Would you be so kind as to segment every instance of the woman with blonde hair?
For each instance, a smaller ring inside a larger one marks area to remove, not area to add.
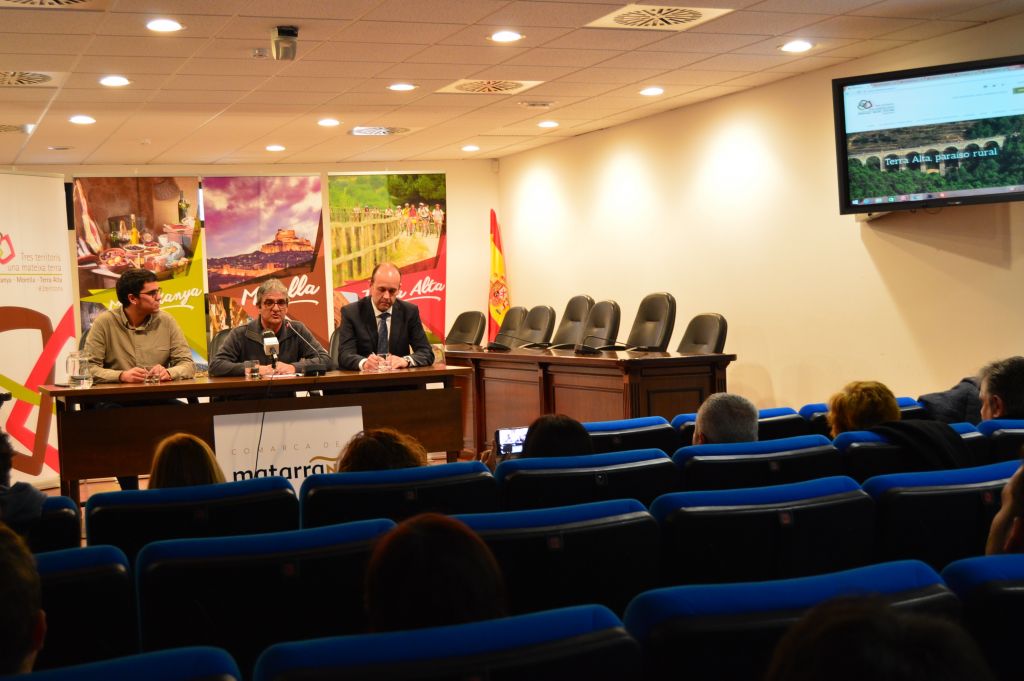
[[[155,489],[199,485],[225,482],[225,477],[209,445],[201,439],[188,433],[176,433],[165,438],[157,445],[149,480],[148,489]]]
[[[900,411],[895,396],[889,388],[877,381],[854,381],[846,385],[842,390],[831,397],[828,403],[828,420],[833,438],[846,431],[866,430],[885,422],[900,420]]]
[[[352,472],[386,470],[424,466],[427,462],[427,452],[421,443],[413,437],[389,428],[367,429],[353,436],[339,456],[336,472]]]

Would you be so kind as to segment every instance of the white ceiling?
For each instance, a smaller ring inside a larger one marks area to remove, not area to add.
[[[0,0],[0,71],[44,72],[55,76],[48,86],[0,87],[0,125],[37,124],[33,133],[0,132],[0,165],[73,164],[234,164],[366,162],[500,157],[570,137],[1024,12],[1024,0],[698,0],[688,6],[736,10],[683,32],[585,28],[586,24],[627,4],[602,0]],[[540,85],[517,95],[437,94],[457,79],[543,80]],[[253,48],[269,48],[272,27],[288,24],[300,27],[296,61],[251,58]],[[396,137],[355,137],[347,133],[355,125],[406,127],[412,132]],[[144,25],[157,16],[174,17],[187,28],[172,35],[153,34]],[[789,37],[809,38],[817,47],[803,55],[787,55],[776,49]],[[518,43],[503,46],[487,39],[500,28],[513,28],[527,36]],[[100,76],[125,74],[132,84],[115,90],[98,85]],[[390,92],[386,85],[407,80],[419,85],[413,92]],[[75,113],[95,117],[95,125],[77,126],[67,121]],[[650,84],[666,89],[661,97],[643,97],[637,92]],[[337,128],[321,128],[316,121],[328,115],[343,121]],[[548,110],[526,109],[522,101],[551,101]],[[544,119],[558,120],[560,127],[542,130],[535,124]],[[284,144],[284,152],[266,152],[267,144]],[[481,147],[476,153],[460,150],[467,143]]]

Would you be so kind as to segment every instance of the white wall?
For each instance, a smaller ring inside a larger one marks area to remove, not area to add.
[[[825,399],[850,379],[876,379],[888,383],[898,395],[915,395],[949,387],[990,359],[1024,352],[1022,237],[1024,233],[1024,203],[1002,204],[894,214],[866,226],[838,213],[830,82],[833,77],[1015,54],[1024,31],[1024,15],[859,60],[502,159],[499,183],[502,231],[514,305],[550,304],[559,310],[577,292],[617,300],[623,308],[623,339],[643,295],[664,289],[676,295],[679,310],[673,348],[692,314],[719,311],[730,321],[727,351],[739,355],[728,374],[730,390],[750,396],[760,407],[796,406]]]

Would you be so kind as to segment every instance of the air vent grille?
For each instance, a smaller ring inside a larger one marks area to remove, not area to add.
[[[410,128],[376,126],[357,126],[352,129],[349,134],[355,136],[389,136],[405,134],[409,132]]]
[[[0,124],[0,133],[6,133],[25,132],[25,126],[21,125]]]
[[[51,81],[52,77],[46,74],[40,73],[20,71],[0,71],[0,86],[32,86],[45,84]]]
[[[595,28],[610,28],[665,31],[682,31],[730,13],[732,9],[724,9],[693,7],[683,7],[631,4],[586,25]]]
[[[27,8],[31,8],[35,7],[42,8],[57,8],[80,7],[88,6],[98,4],[93,0],[0,0],[0,6],[13,6]]]
[[[463,79],[450,84],[438,90],[439,93],[499,95],[517,94],[542,83],[543,81],[482,80]]]

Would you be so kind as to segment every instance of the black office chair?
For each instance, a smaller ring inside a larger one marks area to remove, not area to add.
[[[208,358],[211,362],[216,355],[232,328],[220,330],[217,334],[216,333],[210,341],[208,348]]]
[[[675,299],[669,292],[648,294],[641,302],[626,342],[625,347],[616,345],[608,345],[599,349],[608,350],[633,349],[647,351],[662,352],[666,350],[674,328],[676,309]]]
[[[445,339],[445,344],[457,344],[480,345],[486,326],[486,319],[483,312],[475,311],[464,311],[457,316]]]
[[[588,295],[577,295],[570,299],[566,306],[561,319],[551,341],[551,347],[571,348],[582,339],[587,318],[594,305],[594,300]]]
[[[548,347],[554,327],[555,312],[552,307],[545,305],[539,305],[530,309],[522,325],[516,334],[521,340],[516,342],[517,345],[523,345],[527,347]]]
[[[727,336],[728,326],[726,319],[721,314],[713,313],[703,313],[695,316],[689,323],[677,349],[679,353],[694,354],[707,354],[723,352]]]
[[[526,343],[516,339],[520,334],[520,329],[524,324],[527,314],[527,309],[522,306],[513,306],[507,310],[497,333],[493,341],[499,343],[512,347],[517,347]]]
[[[340,366],[339,361],[340,336],[341,328],[341,324],[339,324],[332,333],[329,340],[329,350],[330,356],[335,365]]]
[[[618,303],[612,300],[604,300],[597,303],[591,308],[581,333],[579,344],[590,348],[594,351],[604,343],[615,340],[619,331],[621,311]],[[552,345],[550,349],[571,349],[576,346],[565,344]]]

